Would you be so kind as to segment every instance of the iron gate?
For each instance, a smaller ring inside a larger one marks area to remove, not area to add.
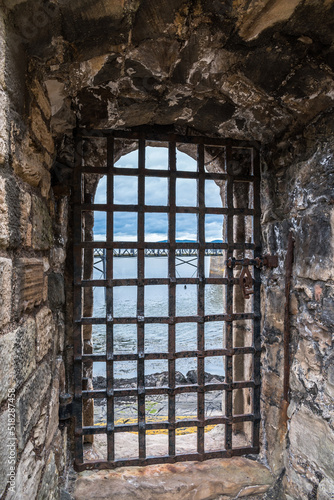
[[[77,470],[204,459],[259,453],[260,392],[260,271],[263,261],[260,257],[260,173],[259,144],[192,136],[185,136],[123,131],[88,131],[81,129],[77,131],[74,206],[74,398],[76,465]],[[168,314],[163,316],[147,316],[145,299],[146,287],[151,285],[164,285],[168,287]],[[126,279],[115,277],[113,273],[113,253],[121,249],[129,249],[137,258],[137,276]],[[130,317],[114,314],[114,295],[121,286],[137,287],[136,314]],[[118,176],[131,176],[138,181],[138,197],[133,204],[115,204],[114,185]],[[152,177],[168,179],[168,203],[161,205],[145,204],[145,180]],[[166,241],[147,241],[145,230],[145,216],[164,212],[168,221],[168,236]],[[137,219],[137,238],[133,241],[120,241],[115,237],[114,222],[118,212],[135,214]],[[168,275],[160,278],[147,277],[145,265],[146,252],[164,249],[168,256]],[[165,325],[168,332],[168,349],[164,352],[147,352],[145,334],[147,325]],[[137,335],[135,352],[123,353],[114,350],[114,331],[120,325],[135,325]],[[197,299],[197,314],[177,315],[177,289],[195,284]],[[179,214],[195,214],[197,229],[197,241],[178,241],[176,224]],[[164,360],[168,365],[168,377],[163,385],[150,386],[145,375],[145,363],[151,360]],[[176,186],[179,179],[193,179],[197,186],[197,199],[193,206],[184,206],[176,203]],[[104,242],[85,236],[85,215],[105,213],[106,238]],[[196,255],[197,275],[192,277],[179,277],[176,272],[177,254],[183,249]],[[117,361],[136,363],[137,382],[124,386],[115,385],[114,371]],[[161,169],[145,163],[145,147],[157,144],[168,147],[168,168]],[[100,287],[105,289],[105,315],[97,317],[85,307],[85,293]],[[105,176],[107,189],[105,202],[97,203],[85,192],[88,176]],[[197,345],[178,352],[175,333],[186,323],[197,327]],[[106,352],[96,352],[85,344],[86,332],[102,324],[106,337]],[[105,457],[92,460],[84,460],[84,442],[98,435],[105,440]],[[95,250],[106,254],[105,275],[98,279],[85,273],[86,259],[92,259]],[[115,442],[118,435],[138,441],[138,454],[131,458],[115,455]],[[155,432],[167,434],[168,452],[153,457],[147,450],[148,436]],[[193,383],[177,380],[176,363],[182,363],[185,358],[196,359],[196,368]],[[206,314],[206,287],[219,286],[224,309]],[[85,376],[87,369],[97,362],[105,366],[105,387],[94,388]],[[178,452],[176,441],[181,430],[192,430],[196,440],[196,449]],[[222,238],[212,241],[205,236],[211,215],[222,215]],[[205,363],[215,357],[224,363],[224,377],[207,379]],[[217,274],[206,271],[205,258],[210,252],[219,254],[224,263],[224,270]],[[118,402],[133,401],[137,414],[135,419],[116,419]],[[158,397],[165,398],[166,416],[155,419],[149,416],[148,403]],[[127,165],[114,166],[115,156],[138,149],[138,165],[134,168]],[[213,181],[220,188],[222,206],[211,206],[206,197],[206,184]],[[198,410],[193,415],[178,417],[178,402],[186,394]],[[177,152],[181,150],[189,154],[197,161],[197,168],[191,171],[178,167]],[[221,327],[221,345],[211,346],[206,344],[206,328],[215,324]],[[86,152],[95,148],[105,152],[104,163],[89,165]],[[221,394],[220,411],[207,415],[207,404],[213,394]],[[94,421],[92,400],[96,407],[104,402],[106,411],[105,422]],[[206,447],[212,429],[219,429],[220,443]],[[83,418],[88,402],[90,406],[87,417]]]

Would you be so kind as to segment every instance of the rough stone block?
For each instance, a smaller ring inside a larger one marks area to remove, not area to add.
[[[36,324],[34,318],[29,318],[25,323],[16,330],[15,335],[15,380],[17,389],[21,387],[36,367],[36,349],[35,345],[36,341]]]
[[[334,364],[330,364],[327,371],[327,375],[326,392],[334,401]],[[332,359],[332,363],[334,360],[334,359]]]
[[[39,259],[34,259],[22,258],[17,261],[18,284],[17,305],[17,309],[20,311],[30,309],[42,302],[43,298],[44,275],[43,274],[43,260]]]
[[[44,460],[38,457],[35,452],[32,442],[29,441],[22,455],[17,469],[15,493],[8,492],[7,500],[31,500],[37,497],[38,488],[44,464]]]
[[[52,264],[54,269],[57,270],[61,270],[65,262],[66,258],[66,252],[65,248],[61,247],[54,247],[51,251]]]
[[[282,398],[283,392],[282,379],[276,373],[272,372],[263,372],[262,387],[262,393],[264,398],[268,403],[276,406],[280,406]]]
[[[48,295],[50,307],[53,309],[56,309],[62,306],[65,302],[64,279],[63,275],[59,273],[51,273],[48,278]]]
[[[54,142],[49,127],[46,123],[40,111],[36,106],[31,109],[31,129],[37,140],[51,155],[54,153]]]
[[[0,246],[4,247],[8,247],[9,243],[9,237],[8,216],[8,208],[6,198],[6,180],[2,177],[0,177]]]
[[[313,280],[321,280],[326,281],[334,278],[333,252],[334,246],[333,240],[334,238],[334,216],[324,212],[320,212],[311,216],[307,215],[302,218],[300,226],[295,236],[296,241],[295,246],[295,275],[301,277]]]
[[[51,106],[48,98],[43,89],[41,84],[40,83],[37,79],[35,79],[32,84],[31,89],[36,99],[37,103],[39,107],[43,113],[45,118],[48,120],[51,118]]]
[[[33,231],[32,234],[32,245],[35,250],[45,250],[49,249],[53,242],[52,221],[50,215],[46,206],[42,199],[33,194],[32,201]]]
[[[11,317],[12,286],[12,263],[11,259],[3,258],[0,257],[0,329],[4,326],[10,321]]]
[[[17,432],[18,446],[19,450],[23,449],[27,441],[31,429],[37,424],[42,408],[42,402],[51,381],[51,375],[50,368],[46,362],[45,362],[35,371],[32,377],[26,384],[17,400],[16,406],[17,428]]]
[[[44,277],[43,298],[43,300],[45,303],[48,299],[48,277],[46,274]]]
[[[14,350],[15,332],[4,335],[0,335],[0,351],[1,355],[0,370],[0,406],[3,401],[7,399],[8,390],[15,387],[14,355]]]
[[[59,419],[59,379],[57,374],[53,382],[51,393],[51,396],[49,408],[49,420],[46,439],[46,447],[48,448],[51,444],[56,433],[58,429]]]
[[[289,436],[291,445],[290,444],[291,453],[295,456],[301,456],[305,461],[314,465],[316,470],[320,470],[328,477],[334,480],[334,433],[327,422],[314,414],[303,405],[300,410],[295,412],[291,419]]]
[[[42,409],[42,413],[38,422],[34,429],[34,435],[33,433],[35,446],[40,446],[44,445],[46,436],[47,417],[46,412],[47,408]]]
[[[13,153],[13,164],[14,172],[30,185],[34,187],[40,187],[42,196],[47,197],[49,192],[51,176],[48,170],[51,165],[51,157],[47,152],[43,153],[35,149],[29,138],[25,138],[20,141],[18,140],[12,145]]]
[[[325,478],[320,482],[319,487],[317,493],[317,500],[332,500],[334,495],[334,481]]]
[[[300,338],[298,345],[297,351],[295,355],[293,365],[298,365],[298,371],[301,381],[309,388],[313,387],[313,384],[318,384],[320,380],[321,376],[322,364],[322,359],[318,351],[316,343],[311,341],[307,339]]]
[[[52,450],[46,463],[44,474],[42,478],[41,484],[36,500],[59,500],[58,487],[58,471],[56,466],[54,452],[53,454]]]
[[[175,500],[194,499],[199,500],[224,498],[239,498],[243,496],[261,494],[268,490],[273,481],[270,471],[264,466],[256,462],[242,458],[235,457],[230,459],[215,459],[200,463],[196,462],[184,462],[171,465],[163,464],[144,467],[121,468],[115,471],[87,472],[79,474],[76,484],[74,498],[80,500],[111,498],[117,498],[117,500],[145,500],[149,498],[163,500]]]
[[[6,37],[5,18],[2,14],[0,17],[0,52],[5,55],[6,45],[5,43]],[[2,57],[0,61],[0,84],[3,89],[5,86],[5,72],[6,70],[5,57]]]
[[[58,318],[57,322],[58,328],[58,350],[59,352],[63,352],[64,348],[65,338],[65,323],[64,314],[60,312],[58,312]]]
[[[333,329],[334,325],[334,299],[331,297],[327,297],[329,298],[324,298],[323,302],[322,321],[325,325],[332,329]]]
[[[8,157],[8,140],[9,126],[7,116],[7,110],[10,105],[9,100],[8,94],[1,89],[0,92],[0,163],[4,163]],[[5,60],[5,57],[0,59]]]
[[[266,290],[265,305],[265,318],[264,316],[265,324],[272,328],[278,331],[282,332],[284,328],[284,309],[281,304],[284,304],[284,287],[271,287]]]
[[[61,431],[58,429],[54,437],[52,444],[55,455],[55,462],[60,474],[62,473],[66,465],[67,459],[67,428]]]
[[[283,468],[284,464],[284,456],[283,449],[286,427],[284,424],[284,416],[282,410],[274,406],[265,405],[262,409],[262,414],[266,416],[264,424],[266,429],[267,451],[267,457],[268,463],[273,473],[279,475]]]
[[[311,340],[315,341],[317,346],[323,355],[331,345],[332,341],[332,337],[331,332],[325,324],[323,320],[317,321],[314,316],[304,309],[298,316],[298,328],[302,336]]]
[[[31,197],[29,193],[25,191],[21,190],[20,193],[20,230],[21,240],[25,246],[30,247],[31,245],[31,237],[29,229],[30,224],[29,220],[31,209]]]
[[[284,497],[287,500],[302,500],[312,498],[313,484],[306,478],[305,473],[298,473],[291,467],[290,467],[283,481],[284,486],[284,490],[290,493]]]
[[[55,327],[53,322],[52,311],[46,307],[44,307],[36,314],[37,336],[37,361],[39,362],[47,353],[51,346],[51,341],[54,334]]]
[[[20,208],[18,202],[20,194],[18,186],[13,178],[8,178],[0,177],[0,246],[7,248],[9,246],[14,247],[19,245],[21,241],[20,238]]]

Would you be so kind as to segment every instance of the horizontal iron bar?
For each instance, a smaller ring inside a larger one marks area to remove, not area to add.
[[[124,241],[84,241],[80,242],[75,242],[73,246],[82,248],[93,249],[154,249],[192,249],[197,250],[201,247],[199,243],[179,243],[171,244],[168,242],[143,242],[143,243]],[[228,249],[228,248],[236,250],[254,250],[256,246],[252,243],[232,243],[230,246],[226,243],[219,243],[205,242],[205,249]]]
[[[147,422],[142,426],[146,431],[157,430],[176,429],[194,427],[204,427],[229,423],[230,424],[244,422],[252,422],[260,420],[260,415],[255,416],[254,414],[244,414],[242,415],[233,415],[230,417],[220,416],[204,418],[203,423],[198,419],[177,420],[177,415],[176,417],[176,421],[172,423],[168,421],[160,422]],[[99,434],[106,434],[110,432],[120,433],[121,432],[138,432],[139,428],[139,423],[134,423],[132,424],[127,424],[106,426],[83,426],[82,431],[82,435]],[[75,431],[79,434],[82,429],[78,429]]]
[[[241,259],[229,258],[226,262],[227,267],[232,268],[238,265],[243,266],[254,266],[258,268],[265,266],[269,268],[273,268],[278,267],[278,256],[274,255],[274,256],[270,255],[266,255],[262,257],[256,257],[255,259],[251,259],[247,258]]]
[[[117,178],[117,176],[138,177],[143,173],[136,168],[124,168],[115,166],[111,170],[111,174]],[[96,167],[87,165],[82,167],[81,172],[82,174],[95,175],[107,175],[109,172],[107,168],[102,166]],[[169,178],[171,172],[167,169],[162,170],[156,169],[144,169],[143,175],[146,177],[161,178]],[[186,179],[199,179],[200,175],[198,171],[188,171],[176,170],[175,174],[175,178]],[[205,172],[203,177],[205,180],[209,180],[213,179],[226,181],[228,176],[223,172]],[[240,181],[241,179],[246,182],[250,182],[254,181],[254,177],[249,175],[247,176],[234,176]]]
[[[75,285],[86,287],[105,287],[134,286],[142,285],[146,286],[153,285],[167,285],[174,283],[177,285],[193,285],[204,284],[210,285],[214,284],[219,285],[224,285],[231,284],[231,281],[227,278],[156,278],[145,278],[141,280],[134,278],[127,279],[112,279],[108,280],[100,279],[76,281]],[[239,285],[239,278],[233,278],[233,285]],[[260,281],[252,280],[254,282],[260,283]]]
[[[192,172],[187,171],[177,170],[174,178],[187,179],[196,179],[203,178],[203,180],[219,180],[226,181],[228,177],[227,173],[213,172],[205,172],[204,175],[196,171]],[[134,176],[138,177],[140,175],[138,169],[134,168],[122,168],[116,167],[111,170],[114,176]],[[98,167],[84,166],[81,171],[83,174],[94,175],[107,175],[109,172],[106,167]],[[170,170],[163,170],[145,169],[144,172],[145,177],[162,178],[170,178]],[[255,178],[251,175],[235,175],[233,178],[234,182],[253,183]]]
[[[229,315],[225,314],[209,315],[203,317],[199,316],[157,317],[143,317],[139,318],[135,317],[124,317],[108,318],[97,318],[83,317],[75,321],[76,324],[88,325],[95,324],[105,324],[109,323],[118,324],[132,324],[143,323],[152,324],[150,323],[167,324],[187,323],[191,322],[196,323],[219,321],[232,321],[252,319],[259,318],[260,316],[254,313],[234,313],[236,314]]]
[[[206,207],[202,209],[198,207],[176,206],[172,211],[169,206],[147,205],[140,207],[139,205],[121,204],[90,204],[86,203],[79,205],[82,212],[92,211],[101,212],[127,212],[163,213],[182,213],[203,214],[242,215],[251,216],[255,215],[254,209],[242,208],[237,208],[231,209],[220,207]]]
[[[213,349],[202,351],[195,350],[191,351],[182,351],[171,353],[166,352],[152,353],[146,353],[138,354],[134,353],[122,354],[115,354],[111,353],[105,354],[82,354],[82,361],[100,362],[107,361],[127,361],[142,359],[148,360],[173,359],[179,359],[196,357],[200,356],[210,357],[230,355],[230,356],[244,354],[253,354],[257,351],[254,347],[250,346],[248,347],[237,347],[230,349]]]
[[[135,397],[139,394],[144,394],[148,396],[155,395],[162,395],[166,394],[173,395],[187,393],[210,392],[219,390],[226,391],[238,390],[239,389],[256,387],[259,383],[252,380],[247,381],[236,381],[229,384],[225,383],[210,384],[199,386],[197,384],[189,385],[181,385],[171,388],[165,386],[157,387],[142,387],[122,389],[114,389],[110,391],[103,389],[82,391],[82,398],[85,400],[93,398],[96,399],[104,399],[108,397],[127,397],[131,396]]]
[[[227,450],[208,452],[201,454],[197,453],[183,454],[154,457],[148,457],[144,459],[127,459],[121,460],[119,459],[112,462],[108,461],[93,461],[83,462],[78,459],[75,460],[74,465],[74,469],[78,472],[86,470],[102,470],[113,469],[118,467],[133,466],[141,466],[165,463],[174,463],[186,461],[199,461],[217,458],[230,458],[234,456],[240,456],[250,454],[259,454],[259,447],[245,447],[243,448],[234,448]]]

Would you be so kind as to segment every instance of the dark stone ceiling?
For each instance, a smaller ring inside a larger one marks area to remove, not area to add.
[[[280,141],[300,133],[306,125],[332,108],[334,97],[333,73],[334,69],[334,0],[112,0],[5,0],[9,18],[21,35],[37,71],[46,83],[53,108],[53,124],[55,133],[62,134],[75,126],[75,110],[81,125],[91,127],[132,127],[146,124],[187,127],[200,133],[244,139],[255,139],[263,142]]]

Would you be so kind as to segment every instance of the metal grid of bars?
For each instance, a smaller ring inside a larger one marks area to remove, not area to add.
[[[77,470],[110,468],[128,465],[142,465],[235,456],[259,452],[260,394],[260,269],[255,267],[253,275],[254,292],[251,312],[235,312],[234,307],[234,291],[239,285],[235,267],[227,267],[225,277],[205,277],[205,251],[209,249],[225,249],[227,258],[233,258],[236,252],[250,252],[254,258],[260,257],[260,161],[258,144],[208,138],[106,130],[88,131],[79,129],[76,138],[76,161],[74,177],[75,190],[74,195],[74,359],[75,466]],[[144,311],[144,291],[145,285],[168,284],[168,317],[146,317]],[[124,285],[137,286],[137,317],[113,317],[113,292],[115,287]],[[113,250],[122,248],[137,249],[137,279],[113,279]],[[82,279],[83,250],[94,248],[106,249],[106,279]],[[106,211],[106,241],[82,241],[82,213],[94,211]],[[116,324],[137,324],[137,353],[116,355],[113,350],[113,329]],[[134,205],[114,205],[114,178],[118,175],[138,176],[138,203]],[[138,213],[138,234],[135,242],[114,241],[114,215],[117,211]],[[132,139],[138,142],[138,169],[114,168],[114,142],[118,139]],[[168,278],[145,278],[144,266],[145,249],[168,248]],[[83,317],[83,288],[95,286],[106,287],[106,315],[102,317]],[[144,352],[145,324],[163,323],[168,325],[168,352],[159,353]],[[145,213],[164,212],[168,214],[168,242],[145,242]],[[148,176],[167,177],[169,185],[167,206],[145,206],[145,180]],[[106,325],[106,354],[84,354],[82,330],[84,325]],[[85,174],[98,174],[107,176],[107,198],[105,204],[86,203],[82,179]],[[197,286],[197,314],[192,316],[176,316],[176,288],[177,284]],[[161,141],[168,144],[169,170],[147,169],[145,163],[145,147],[148,141]],[[83,426],[83,401],[91,398],[107,400],[107,421],[105,426]],[[197,213],[198,238],[196,243],[176,242],[176,213]],[[106,389],[83,390],[83,362],[106,362]],[[176,249],[189,248],[198,251],[197,278],[176,278]],[[168,387],[145,387],[145,360],[168,360]],[[114,362],[125,360],[137,362],[137,388],[114,388]],[[115,397],[137,396],[138,405],[138,422],[130,424],[115,424]],[[83,435],[103,434],[107,436],[107,459],[87,462],[83,458]],[[138,433],[139,457],[132,459],[115,459],[115,433],[134,432]],[[211,284],[225,285],[225,314],[204,315],[205,286]],[[87,166],[84,160],[83,141],[104,137],[107,143],[106,166]],[[197,350],[176,352],[175,333],[176,323],[197,323]],[[168,395],[168,420],[163,422],[147,422],[145,418],[145,396]],[[178,178],[196,179],[198,183],[197,207],[176,206],[176,182]],[[197,383],[178,386],[175,379],[175,360],[187,357],[197,358]],[[224,207],[208,208],[205,203],[205,183],[207,179],[226,181],[226,202]],[[168,452],[166,456],[153,457],[146,454],[146,432],[161,429],[168,431]],[[176,169],[176,147],[177,143],[190,144],[197,148],[197,172],[184,171]],[[219,243],[205,241],[205,214],[224,214],[226,239]],[[178,421],[175,414],[175,396],[184,393],[197,393],[197,417]],[[176,430],[182,427],[195,427],[197,431],[197,453],[177,454],[175,444]],[[225,322],[225,337],[222,349],[205,349],[204,334],[205,322],[220,321]],[[225,360],[225,381],[218,383],[206,383],[204,368],[205,357],[223,356]],[[204,440],[205,426],[221,424],[225,426],[225,441],[217,451],[205,451]],[[205,394],[209,391],[223,391],[225,410],[224,416],[205,417]],[[250,183],[253,187],[253,208],[234,208],[234,187],[237,182]],[[209,173],[205,167],[205,151],[206,147],[223,147],[225,152],[225,169]],[[235,321],[250,320],[253,327],[251,345],[238,347],[233,344],[233,332]],[[250,216],[252,220],[252,242],[235,242],[234,221],[235,216]],[[233,363],[234,357],[248,354],[252,357],[251,376],[249,380],[234,380]],[[239,414],[234,411],[233,391],[251,388],[252,400],[251,411]],[[252,427],[250,444],[243,446],[234,446],[232,441],[234,425],[249,421]],[[247,173],[236,173],[234,151],[247,150],[251,159],[251,166]]]

